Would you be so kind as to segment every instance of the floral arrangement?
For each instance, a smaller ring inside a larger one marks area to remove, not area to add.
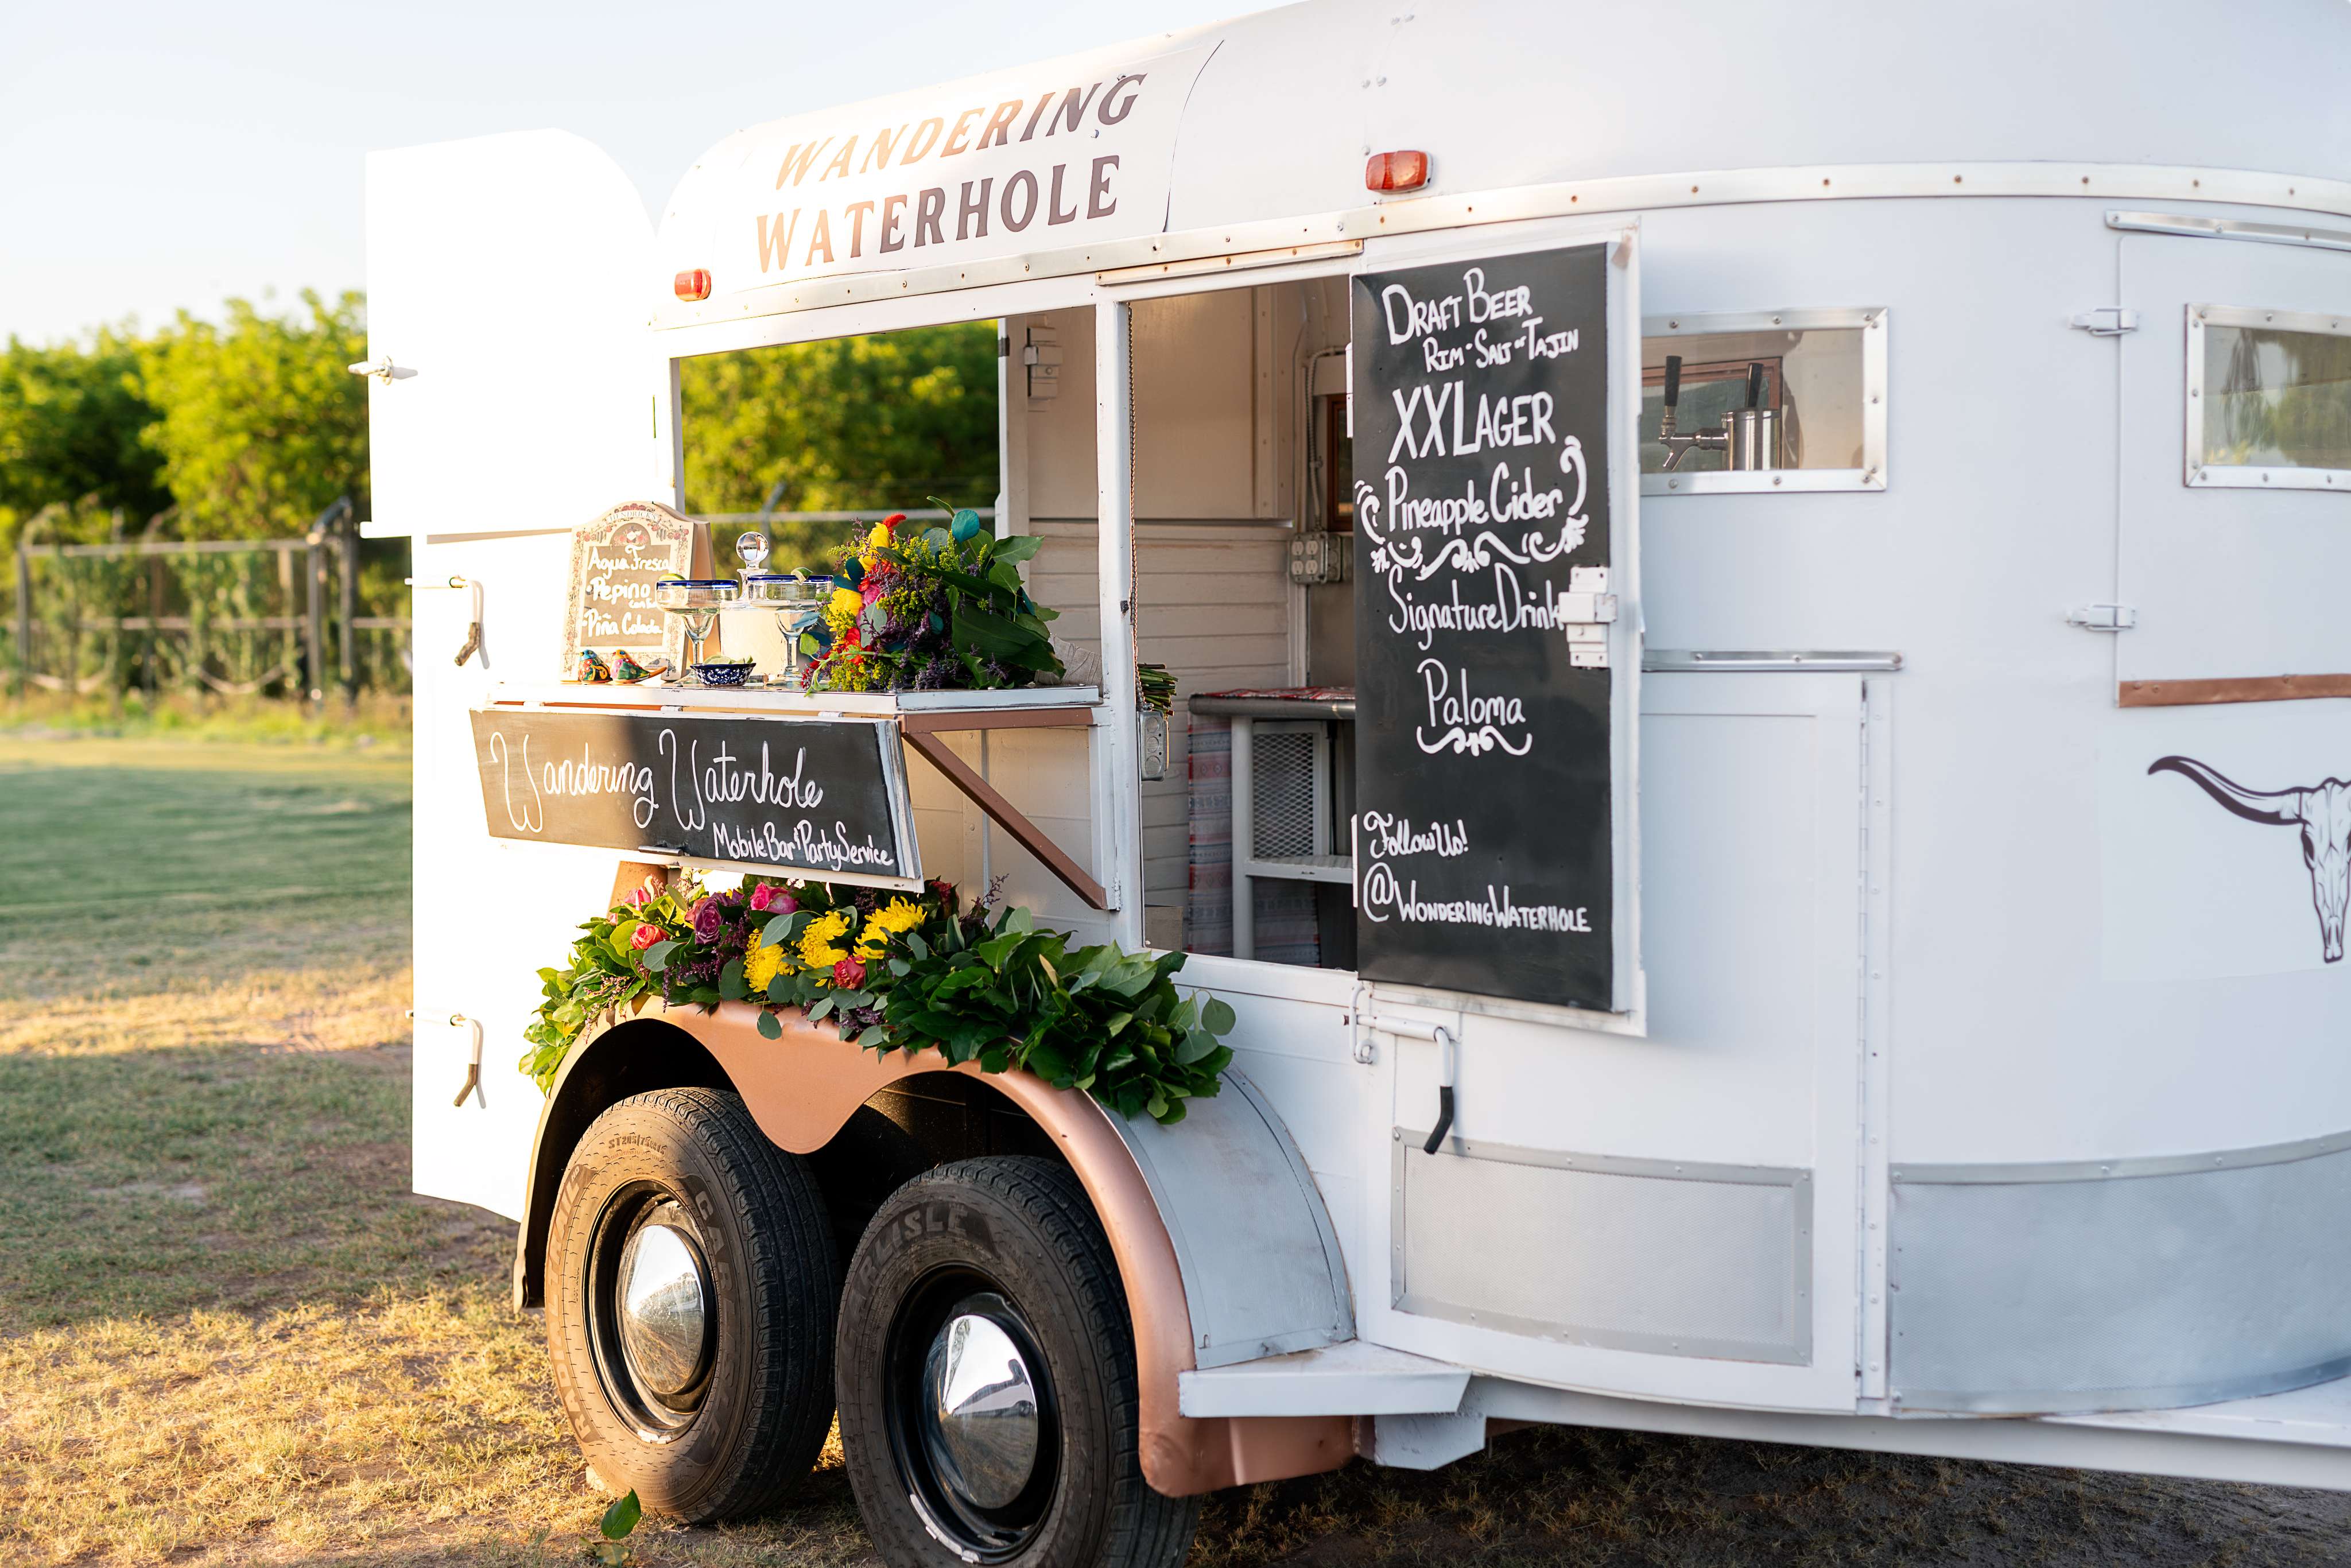
[[[950,883],[931,882],[918,897],[814,882],[746,881],[741,887],[712,894],[690,875],[658,892],[643,889],[583,925],[567,967],[540,969],[545,1000],[525,1035],[534,1047],[518,1063],[546,1091],[577,1039],[599,1019],[654,994],[668,1007],[745,1001],[761,1008],[760,1034],[779,1040],[786,1008],[835,1025],[841,1037],[883,1053],[936,1049],[953,1064],[977,1061],[989,1073],[1026,1069],[1058,1087],[1083,1089],[1123,1115],[1180,1122],[1189,1098],[1216,1095],[1232,1052],[1219,1039],[1235,1026],[1234,1011],[1221,998],[1180,998],[1171,979],[1185,954],[1133,955],[1112,944],[1071,950],[1069,934],[1037,927],[1028,909],[981,903],[965,909]]]
[[[843,691],[977,689],[1024,686],[1064,673],[1044,625],[1057,613],[1034,603],[1022,584],[1017,564],[1034,555],[1040,542],[1035,537],[995,538],[972,508],[953,509],[949,526],[914,529],[903,513],[893,513],[836,553],[835,591],[817,625],[803,634],[802,651],[816,660],[808,676],[813,689]]]

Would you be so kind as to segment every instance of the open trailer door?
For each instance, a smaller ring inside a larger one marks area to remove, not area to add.
[[[1639,406],[1637,265],[1632,230],[1588,231],[1576,242],[1452,244],[1426,259],[1388,253],[1354,278],[1350,355],[1357,583],[1357,918],[1359,974],[1376,984],[1584,1010],[1637,1030],[1640,1009],[1635,774],[1638,698],[1636,413]]]
[[[541,1094],[515,1067],[539,988],[535,972],[565,951],[580,915],[610,896],[613,857],[585,852],[535,865],[524,896],[486,834],[469,716],[494,683],[554,679],[561,667],[559,585],[569,564],[569,531],[626,500],[670,500],[668,378],[645,329],[655,287],[652,227],[638,193],[605,153],[569,134],[538,131],[371,154],[367,206],[373,533],[403,533],[412,539],[415,721],[415,1039],[413,1139],[415,1190],[517,1215]]]

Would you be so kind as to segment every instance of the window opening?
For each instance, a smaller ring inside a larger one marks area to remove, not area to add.
[[[2187,401],[2188,483],[2207,486],[2351,487],[2351,319],[2294,312],[2202,305],[2189,307]]]
[[[1650,318],[1644,322],[1640,463],[1644,495],[1885,487],[1886,312],[1881,309],[1812,309]]]

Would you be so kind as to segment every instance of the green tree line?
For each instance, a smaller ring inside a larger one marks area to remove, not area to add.
[[[344,366],[365,356],[362,297],[350,291],[332,300],[305,290],[298,311],[275,315],[245,299],[229,299],[217,324],[181,311],[172,323],[143,336],[131,326],[105,328],[61,343],[37,347],[12,337],[0,358],[0,545],[11,546],[26,521],[54,505],[54,538],[104,538],[118,509],[133,535],[166,507],[176,507],[175,536],[193,538],[269,538],[298,534],[329,502],[347,493],[364,507],[368,477],[365,387]]]
[[[133,536],[165,508],[176,508],[169,533],[187,539],[297,536],[335,497],[347,494],[368,515],[367,383],[345,367],[367,357],[363,296],[305,291],[285,313],[231,298],[215,323],[185,313],[152,333],[120,325],[42,347],[11,338],[0,358],[0,550],[10,549],[26,520],[54,506],[52,538],[108,538],[118,512]],[[686,507],[696,513],[799,510],[919,506],[929,493],[985,506],[996,491],[996,330],[985,322],[708,356],[684,365]]]

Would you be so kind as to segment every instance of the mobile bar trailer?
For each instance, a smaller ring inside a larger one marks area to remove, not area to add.
[[[2320,0],[2154,6],[1687,8],[1317,0],[1228,24],[754,127],[711,149],[653,225],[616,166],[569,135],[517,134],[376,154],[368,183],[375,532],[413,539],[418,628],[414,1186],[517,1218],[516,1302],[544,1307],[558,1386],[596,1473],[693,1520],[761,1508],[810,1465],[836,1406],[855,1493],[887,1562],[1175,1563],[1206,1490],[1372,1461],[1429,1469],[1479,1449],[1498,1423],[1552,1422],[2321,1486],[2351,1485],[2351,975],[2341,963],[2351,826],[2351,16]],[[555,592],[581,526],[630,502],[653,530],[683,504],[680,366],[704,355],[967,320],[999,324],[999,534],[1037,539],[1023,584],[1100,663],[1097,685],[963,695],[580,687],[557,678],[582,640]],[[506,1063],[579,916],[672,866],[812,873],[794,821],[671,832],[667,774],[598,817],[574,727],[629,729],[653,758],[820,740],[868,883],[989,882],[1055,927],[1192,955],[1181,978],[1231,1004],[1234,1071],[1179,1126],[1116,1115],[1077,1089],[859,1049],[821,1027],[763,1037],[754,1008],[641,1009],[590,1032],[547,1095]],[[1168,767],[1145,768],[1137,658],[1178,678]]]

